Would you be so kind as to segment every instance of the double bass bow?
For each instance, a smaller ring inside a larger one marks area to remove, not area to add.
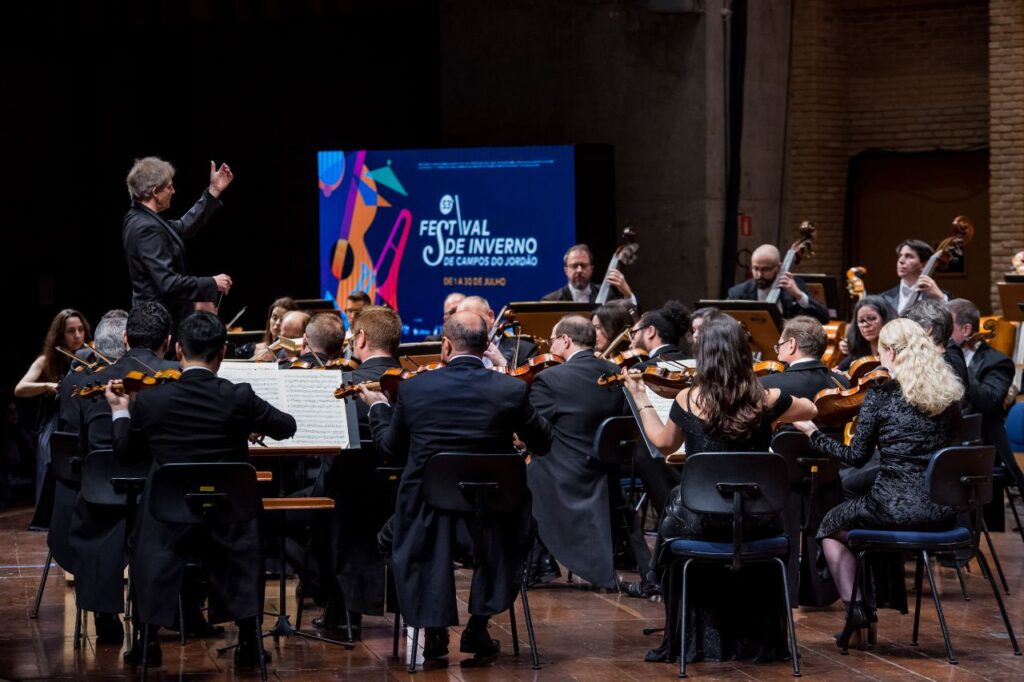
[[[812,255],[812,245],[815,229],[815,225],[809,221],[803,221],[799,228],[801,237],[790,246],[768,293],[766,299],[767,303],[778,304],[781,293],[780,282],[782,277],[789,274],[794,266],[799,263],[801,257]]]
[[[924,276],[931,277],[935,270],[942,270],[958,260],[963,256],[965,246],[974,238],[974,226],[969,218],[961,215],[955,217],[952,224],[953,234],[942,241],[925,265],[919,277]],[[920,292],[915,288],[904,309],[920,300]]]
[[[612,270],[618,269],[619,265],[628,265],[635,262],[639,248],[637,241],[637,231],[632,227],[626,227],[623,232],[625,243],[616,249],[611,259],[594,302],[596,306],[607,303],[611,286],[608,277]]]

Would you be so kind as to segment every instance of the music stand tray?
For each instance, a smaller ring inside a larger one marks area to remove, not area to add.
[[[832,319],[836,319],[840,304],[837,281],[835,276],[821,273],[806,273],[792,272],[793,276],[803,279],[814,297],[826,306]],[[816,289],[820,291],[821,296],[817,295]]]
[[[1013,321],[1024,321],[1024,308],[1020,307],[1024,304],[1024,278],[1018,281],[1011,281],[1011,275],[1006,275],[1006,281],[997,283],[1003,315],[1006,320]]]
[[[521,326],[521,333],[547,339],[553,327],[562,317],[572,314],[584,314],[589,320],[593,310],[599,306],[589,303],[583,303],[571,301],[527,301],[509,303],[509,306],[516,314]]]
[[[441,341],[425,341],[400,344],[398,355],[400,362],[405,369],[416,370],[421,366],[427,364],[440,361]]]
[[[745,326],[752,339],[752,350],[761,354],[761,360],[777,360],[777,355],[773,347],[778,340],[783,324],[781,313],[777,305],[768,302],[733,300],[700,300],[697,305],[701,307],[715,307],[729,315]]]

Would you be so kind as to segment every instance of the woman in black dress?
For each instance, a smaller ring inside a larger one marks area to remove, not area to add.
[[[635,400],[643,427],[650,441],[665,454],[676,451],[685,439],[686,453],[767,451],[775,425],[816,417],[816,409],[811,401],[781,393],[778,389],[765,390],[754,375],[752,355],[745,331],[734,319],[718,312],[705,317],[696,345],[696,373],[693,387],[678,393],[666,423],[661,423],[640,381],[627,379],[626,385]],[[775,660],[788,655],[781,605],[784,597],[778,587],[777,567],[766,565],[747,565],[736,575],[710,564],[697,564],[691,570],[687,617],[687,660]],[[695,538],[720,541],[732,540],[731,516],[695,514],[686,509],[676,486],[663,513],[655,551],[654,566],[665,589],[666,633],[662,646],[648,653],[646,661],[667,661],[677,656],[678,598],[668,580],[673,557],[665,548],[676,538]],[[746,523],[743,530],[745,539],[769,537],[782,533],[781,517]]]
[[[817,536],[822,545],[824,555],[843,601],[850,603],[857,559],[845,543],[847,531],[858,528],[918,530],[935,530],[951,528],[955,520],[955,509],[936,505],[929,501],[925,487],[925,472],[933,453],[950,443],[964,388],[934,343],[918,323],[903,318],[890,321],[880,330],[878,347],[880,360],[893,376],[890,382],[869,392],[863,402],[854,439],[848,447],[823,434],[809,421],[798,422],[795,426],[809,436],[815,449],[854,466],[862,465],[871,457],[876,447],[880,450],[880,471],[867,495],[846,501],[830,510],[822,520]],[[840,647],[844,646],[853,632],[868,625],[874,618],[858,599],[851,611],[844,631],[837,637]]]

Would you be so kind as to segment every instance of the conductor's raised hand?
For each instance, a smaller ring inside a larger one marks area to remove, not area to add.
[[[212,278],[215,280],[218,291],[224,294],[228,293],[233,283],[231,277],[226,274],[218,274]]]
[[[212,196],[217,197],[230,185],[234,178],[232,171],[226,163],[217,168],[214,161],[210,160],[210,181],[208,191]]]

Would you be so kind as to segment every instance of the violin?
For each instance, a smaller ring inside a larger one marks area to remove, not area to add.
[[[609,263],[606,273],[594,302],[595,305],[603,305],[607,302],[611,287],[607,277],[613,269],[618,269],[619,265],[628,265],[635,262],[639,249],[637,242],[637,231],[632,227],[625,227],[622,236],[626,243],[616,249]]]
[[[859,358],[852,362],[847,373],[850,381],[851,385],[856,385],[860,379],[881,366],[880,357],[873,355],[869,355]]]
[[[783,363],[776,361],[767,360],[754,363],[753,370],[756,376],[760,377],[783,372],[785,371],[785,367]]]
[[[618,346],[624,340],[629,338],[631,327],[639,323],[641,318],[636,305],[630,305],[627,309],[632,323],[623,330],[613,339],[599,356],[603,359],[611,359],[613,354]],[[614,357],[621,357],[621,355],[617,355]]]
[[[631,370],[617,374],[608,374],[598,378],[596,383],[600,386],[609,386],[625,381],[627,377],[643,381],[647,385],[671,393],[668,397],[672,397],[681,390],[691,386],[696,372],[696,368],[687,368],[683,370],[673,370],[649,365],[642,370]],[[662,392],[656,390],[661,396]]]
[[[622,368],[631,368],[649,358],[647,351],[641,348],[630,349],[616,355],[609,360]]]
[[[784,275],[788,274],[795,265],[799,263],[801,257],[813,255],[812,244],[816,225],[808,221],[803,221],[798,229],[802,237],[794,242],[788,250],[777,275],[766,297],[766,301],[773,304],[777,304],[781,295],[780,280]]]
[[[164,369],[151,374],[138,370],[128,371],[122,379],[115,379],[110,382],[112,392],[118,395],[132,395],[142,390],[168,382],[180,379],[182,371],[174,369]],[[85,386],[79,387],[71,393],[73,398],[95,397],[97,395],[102,395],[106,387],[105,383],[98,381]]]
[[[392,402],[397,395],[400,384],[404,381],[412,378],[421,373],[436,370],[447,365],[442,362],[433,362],[422,366],[415,370],[409,370],[401,368],[390,368],[384,371],[379,380],[344,384],[334,391],[333,395],[337,399],[344,399],[358,394],[363,387],[369,390],[384,392]]]
[[[337,357],[328,361],[325,365],[325,369],[340,369],[346,371],[353,371],[362,363],[356,358]]]
[[[936,269],[943,270],[950,264],[957,261],[963,256],[964,248],[974,237],[974,227],[970,219],[965,216],[957,216],[953,221],[953,234],[942,241],[925,265],[920,276],[931,276]],[[920,299],[920,292],[915,290],[908,301],[906,308],[912,305]]]
[[[72,371],[76,373],[87,371],[91,373],[95,373],[101,371],[107,367],[109,363],[101,365],[99,361],[95,362],[89,362],[68,351],[60,346],[56,346],[55,350],[69,358],[71,362]]]
[[[854,386],[845,389],[841,387],[821,390],[814,396],[814,403],[818,410],[817,421],[824,426],[840,426],[847,423],[858,414],[868,390],[888,382],[891,378],[888,370],[879,367],[863,375]]]
[[[565,359],[555,354],[548,353],[535,356],[521,366],[513,368],[496,368],[496,371],[500,371],[509,376],[526,381],[528,384],[532,382],[538,373],[546,368],[555,366],[563,363]]]

